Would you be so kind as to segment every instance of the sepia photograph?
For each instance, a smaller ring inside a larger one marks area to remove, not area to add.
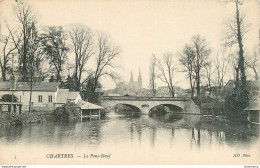
[[[52,0],[0,0],[0,165],[156,165],[245,165],[257,166],[260,162],[259,114],[260,110],[260,62],[259,58],[260,48],[260,7],[259,0]]]

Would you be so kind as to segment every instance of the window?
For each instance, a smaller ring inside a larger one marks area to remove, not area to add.
[[[50,94],[48,97],[48,101],[49,103],[52,102],[52,96]]]
[[[41,104],[42,100],[42,95],[39,95],[38,98],[38,102],[40,102]]]

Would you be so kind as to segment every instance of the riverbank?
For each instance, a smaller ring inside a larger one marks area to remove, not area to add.
[[[0,127],[9,126],[9,125],[24,124],[37,123],[41,123],[45,122],[52,117],[50,112],[30,112],[32,113],[26,112],[21,113],[23,114],[6,113],[3,113],[0,118]]]

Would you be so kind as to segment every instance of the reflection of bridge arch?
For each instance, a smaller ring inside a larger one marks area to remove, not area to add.
[[[182,112],[185,113],[200,114],[200,110],[199,109],[194,103],[191,99],[185,98],[180,98],[174,97],[176,98],[156,97],[133,97],[113,96],[105,96],[102,98],[102,102],[101,102],[103,107],[113,107],[118,104],[128,104],[136,107],[140,109],[144,114],[148,114],[151,109],[159,105],[165,105],[163,104],[174,106],[180,108],[178,109],[183,109]]]
[[[172,111],[178,112],[182,112],[184,109],[182,107],[172,104],[162,104],[158,105],[155,106],[151,107],[150,106],[149,112],[152,112],[150,111],[157,107],[162,106],[166,106],[167,107]]]

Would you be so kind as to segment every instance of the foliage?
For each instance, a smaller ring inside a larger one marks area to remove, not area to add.
[[[243,111],[247,106],[248,108],[249,102],[249,92],[248,90],[244,91],[241,88],[243,87],[239,87],[236,89],[234,89],[233,93],[225,98],[225,112],[228,119],[233,120],[240,120],[244,118],[245,118],[245,112]]]
[[[2,96],[2,101],[7,102],[13,102],[11,101],[15,102],[18,102],[18,98],[14,95],[8,94],[6,94]]]
[[[76,89],[76,84],[74,79],[75,78],[70,76],[70,74],[66,79],[65,81],[62,81],[60,87],[63,88],[69,89],[71,91],[75,91]]]
[[[96,85],[98,86],[95,86],[95,81],[94,77],[90,77],[86,83],[87,84],[84,84],[82,89],[85,91],[89,92],[93,92],[91,91],[95,88],[98,89],[96,88],[101,89],[102,88],[101,83],[98,81]]]
[[[67,55],[66,55],[69,50],[69,49],[66,45],[66,37],[62,27],[49,27],[44,31],[47,31],[43,34],[42,35],[42,40],[41,40],[43,48],[43,51],[46,55],[47,60],[49,61],[50,67],[54,69],[57,82],[61,80],[61,74],[63,67],[63,63],[64,65],[66,58],[67,60]]]
[[[65,120],[71,118],[71,117],[74,118],[74,117],[79,118],[80,116],[80,114],[79,110],[77,110],[75,103],[71,102],[70,102],[66,103],[66,104],[62,106],[57,108],[53,113],[54,118],[56,119],[60,119],[64,120],[65,118]]]

